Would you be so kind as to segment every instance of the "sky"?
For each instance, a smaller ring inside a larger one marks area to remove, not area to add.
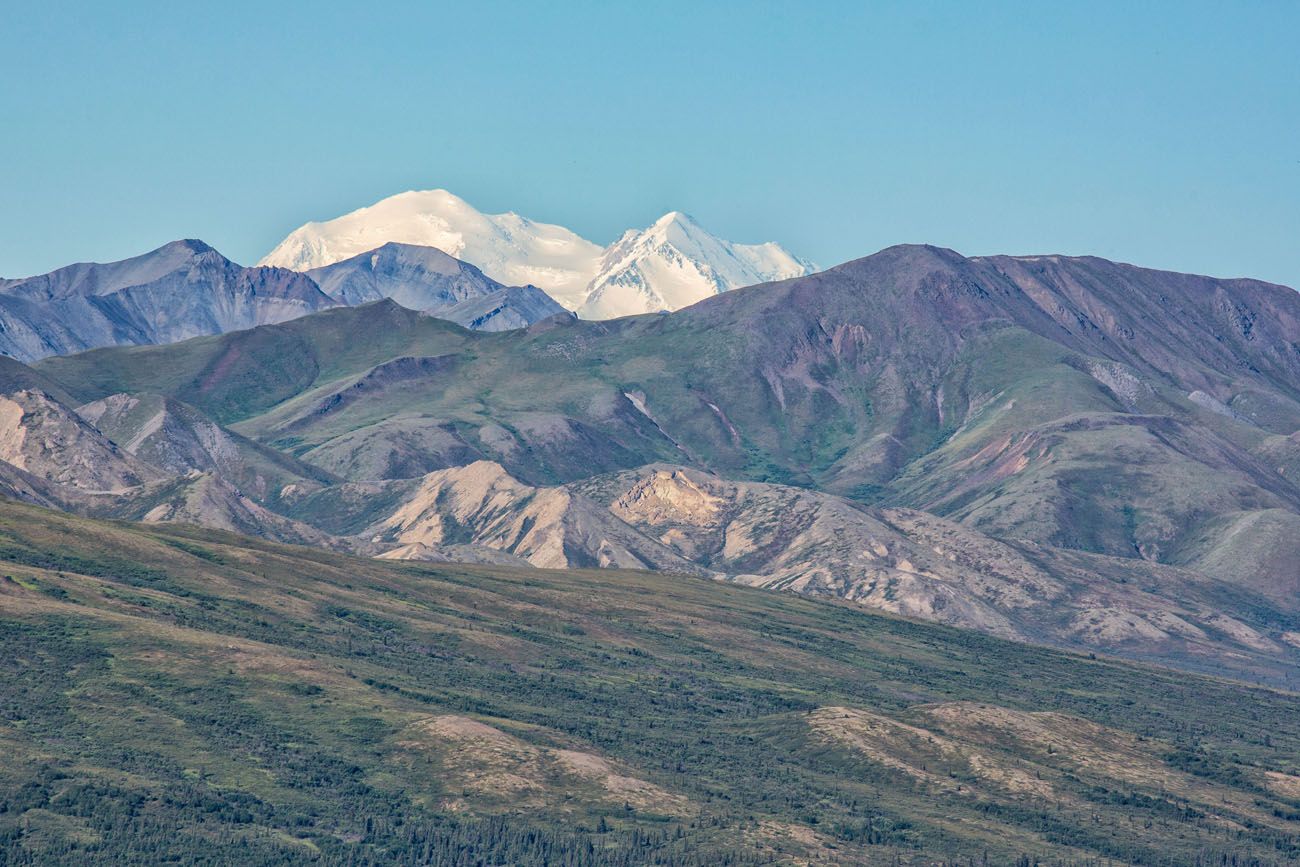
[[[685,210],[716,235],[744,243],[774,240],[826,267],[902,242],[935,243],[968,254],[1092,254],[1154,267],[1300,283],[1300,2],[948,3],[720,2],[355,3],[151,2],[13,3],[0,26],[0,276],[26,276],[76,261],[109,261],[140,253],[179,237],[200,237],[237,261],[250,265],[306,220],[325,220],[407,189],[448,188],[486,213],[511,210],[606,243],[670,210]]]

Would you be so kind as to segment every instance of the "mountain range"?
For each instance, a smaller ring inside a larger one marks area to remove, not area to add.
[[[199,240],[175,241],[144,255],[113,263],[81,263],[31,278],[0,280],[0,354],[26,361],[106,346],[160,344],[288,320],[327,308],[393,297],[405,306],[480,330],[514,329],[566,311],[536,286],[506,286],[436,249],[389,243],[358,256],[303,274],[281,268],[239,266]]]
[[[310,271],[392,242],[434,247],[479,266],[483,272],[504,283],[538,285],[563,306],[585,319],[608,319],[628,315],[676,309],[738,287],[811,273],[815,267],[773,243],[738,245],[711,235],[687,214],[670,212],[643,230],[629,230],[605,249],[560,226],[536,222],[512,213],[487,216],[447,190],[404,192],[329,221],[309,223],[295,230],[260,261],[262,265]]]
[[[109,264],[81,263],[31,278],[0,280],[0,354],[27,360],[110,345],[160,343],[283,321],[335,305],[309,278],[285,269],[246,269],[232,262],[201,241],[187,240],[170,243],[149,253]]]
[[[179,242],[125,263],[79,266],[0,286],[3,334],[38,334],[0,357],[0,624],[9,663],[0,679],[0,861],[18,863],[182,862],[201,849],[219,863],[614,864],[1289,864],[1300,856],[1300,481],[1300,296],[1286,286],[1163,272],[1083,256],[966,257],[941,247],[899,246],[814,274],[719,291],[685,308],[606,320],[577,318],[529,279],[508,284],[436,247],[390,240],[318,268],[240,267],[198,242]],[[674,250],[635,234],[602,255],[624,279],[582,302],[695,286],[653,263],[724,251],[672,214],[653,229]]]
[[[736,287],[807,273],[812,267],[773,244],[735,245],[712,236],[686,215],[673,211],[643,231],[630,231],[605,250],[562,228],[530,221],[513,214],[487,216],[446,191],[401,194],[328,223],[307,225],[296,231],[255,267],[239,266],[200,240],[175,241],[143,255],[112,263],[80,263],[32,277],[0,280],[0,354],[26,361],[107,346],[160,344],[289,320],[334,306],[359,304],[385,298],[476,330],[512,330],[567,311],[598,319],[679,308]]]
[[[187,521],[369,555],[541,566],[650,568],[829,597],[1017,638],[1289,683],[1300,663],[1300,493],[1295,482],[1300,421],[1300,305],[1293,290],[1254,281],[1223,281],[1066,257],[969,258],[935,247],[897,247],[815,275],[728,292],[678,312],[598,322],[552,317],[513,331],[479,334],[402,307],[389,297],[259,328],[162,346],[99,350],[11,371],[12,432],[5,437],[13,495],[90,515]],[[351,302],[381,295],[365,257],[346,261],[322,285]]]

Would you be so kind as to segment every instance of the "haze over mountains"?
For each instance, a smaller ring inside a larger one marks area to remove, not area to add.
[[[405,192],[329,221],[308,223],[291,233],[259,263],[305,271],[324,266],[391,242],[430,246],[477,265],[485,273],[505,283],[537,285],[568,309],[587,319],[600,319],[680,308],[732,288],[811,273],[815,268],[774,243],[751,245],[734,244],[709,234],[690,217],[677,211],[668,213],[644,230],[630,230],[605,249],[563,227],[533,221],[513,213],[486,216],[447,190]]]

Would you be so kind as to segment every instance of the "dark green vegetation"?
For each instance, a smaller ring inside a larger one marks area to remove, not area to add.
[[[694,579],[615,570],[571,572],[387,563],[286,547],[212,531],[104,523],[6,502],[0,505],[0,630],[7,663],[0,671],[0,863],[640,864],[851,863],[1014,863],[1023,856],[1048,863],[1285,864],[1300,856],[1300,699],[1291,694],[1050,651],[836,605]]]

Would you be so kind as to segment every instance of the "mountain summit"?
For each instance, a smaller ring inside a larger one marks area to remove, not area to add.
[[[629,230],[605,249],[560,226],[535,222],[513,213],[487,216],[446,190],[404,192],[327,222],[305,224],[287,237],[259,263],[309,271],[364,253],[390,242],[431,246],[478,267],[486,276],[506,284],[535,284],[582,318],[601,319],[680,308],[733,288],[812,273],[812,263],[796,258],[777,244],[739,245],[715,237],[684,213],[670,212],[643,230]]]
[[[722,240],[705,231],[691,216],[676,211],[666,214],[645,230],[630,230],[607,249],[601,259],[598,272],[589,285],[587,298],[578,312],[585,319],[607,319],[630,314],[679,309],[706,298],[738,287],[809,274],[813,269],[809,262],[794,257],[778,244],[741,245]]]
[[[554,315],[571,315],[541,290],[532,285],[507,287],[486,276],[477,268],[451,256],[434,247],[409,245],[391,242],[368,252],[306,272],[330,297],[351,306],[389,298],[409,309],[427,312],[477,330],[497,331],[523,327]]]
[[[568,306],[566,298],[581,297],[601,254],[601,248],[563,227],[530,221],[515,214],[484,215],[447,190],[403,192],[325,223],[308,223],[293,232],[259,263],[309,271],[373,250],[389,242],[433,247],[475,266],[496,281],[510,285],[537,285]]]
[[[27,360],[105,346],[163,343],[284,321],[337,305],[310,278],[290,270],[275,268],[245,268],[229,260],[200,240],[176,240],[143,255],[111,263],[77,263],[40,276],[0,281],[0,354]]]

